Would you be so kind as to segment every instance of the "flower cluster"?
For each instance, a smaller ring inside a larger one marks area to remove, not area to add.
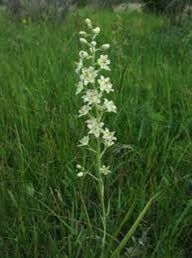
[[[91,141],[95,140],[99,143],[102,148],[102,153],[106,152],[106,149],[113,145],[116,140],[115,133],[110,131],[105,125],[103,119],[104,113],[108,112],[112,112],[117,113],[117,108],[113,101],[107,98],[110,93],[114,91],[112,84],[109,77],[106,77],[106,73],[110,71],[110,61],[108,56],[105,52],[110,48],[110,44],[104,44],[98,47],[97,38],[100,32],[100,27],[93,27],[91,20],[87,18],[85,22],[89,31],[80,31],[80,41],[83,45],[84,49],[79,52],[79,60],[76,64],[76,74],[78,75],[79,81],[76,86],[76,95],[82,94],[82,100],[83,104],[79,111],[79,117],[85,117],[85,123],[88,130],[88,134],[81,139],[80,142],[79,147],[83,146],[87,146],[88,148],[94,150],[91,146]],[[102,165],[100,169],[100,174],[106,175],[110,173],[109,166]],[[77,175],[82,177],[86,170],[82,169]]]

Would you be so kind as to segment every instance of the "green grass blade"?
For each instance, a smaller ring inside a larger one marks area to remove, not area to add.
[[[148,210],[156,196],[155,196],[151,198],[142,211],[133,225],[129,231],[128,231],[126,235],[120,243],[113,253],[110,258],[117,258],[120,252],[124,247],[125,245],[129,240],[132,235],[133,235],[139,224]]]
[[[117,236],[125,223],[126,223],[128,219],[132,213],[135,207],[135,202],[133,202],[133,203],[129,209],[128,210],[125,216],[124,217],[124,218],[120,224],[115,231],[112,237],[112,238],[109,243],[108,247],[108,251],[111,250],[112,245]]]

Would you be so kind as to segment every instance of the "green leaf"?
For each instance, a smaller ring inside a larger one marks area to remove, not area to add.
[[[133,225],[127,233],[123,239],[113,253],[110,258],[117,258],[120,252],[124,247],[129,240],[130,238],[134,233],[144,216],[151,205],[153,200],[155,199],[157,195],[155,195],[155,196],[151,198],[142,211]]]

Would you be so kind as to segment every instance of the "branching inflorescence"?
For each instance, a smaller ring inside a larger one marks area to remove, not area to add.
[[[101,217],[103,226],[102,253],[104,252],[106,233],[106,214],[104,192],[104,181],[103,177],[111,173],[109,166],[105,165],[103,162],[103,157],[107,149],[113,145],[116,140],[115,133],[110,131],[105,125],[104,118],[105,113],[110,112],[117,113],[117,108],[113,101],[108,99],[108,95],[114,91],[109,77],[106,77],[106,73],[110,72],[110,61],[107,54],[105,52],[110,48],[110,44],[104,44],[98,47],[97,38],[100,32],[100,27],[93,27],[91,20],[87,18],[85,21],[89,32],[80,31],[80,41],[85,49],[79,52],[79,61],[77,62],[76,71],[79,79],[76,90],[76,94],[82,94],[82,99],[83,105],[79,111],[79,117],[84,117],[86,126],[88,130],[87,135],[83,137],[80,141],[79,147],[87,147],[87,149],[95,154],[96,174],[95,176],[79,164],[77,166],[78,171],[77,176],[82,178],[86,175],[90,175],[98,182],[99,188],[99,194],[101,203],[102,211]]]

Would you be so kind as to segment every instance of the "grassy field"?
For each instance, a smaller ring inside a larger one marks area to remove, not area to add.
[[[102,227],[100,217],[95,184],[92,179],[82,180],[76,177],[76,164],[85,162],[91,165],[94,161],[90,154],[77,148],[78,141],[84,134],[84,126],[77,116],[80,105],[80,98],[75,95],[76,76],[74,63],[78,58],[78,53],[81,48],[78,38],[78,31],[84,29],[84,19],[88,16],[103,29],[99,41],[111,44],[110,56],[112,64],[111,79],[114,85],[115,91],[113,98],[118,107],[118,115],[108,116],[108,122],[117,135],[119,143],[107,153],[106,159],[114,172],[106,178],[106,202],[110,204],[107,226],[107,245],[104,257],[109,258],[119,243],[127,233],[151,197],[158,194],[132,236],[126,244],[118,257],[173,258],[192,258],[192,102],[192,38],[189,33],[190,29],[186,26],[177,28],[169,26],[168,19],[147,14],[125,13],[118,15],[108,11],[95,12],[91,10],[85,9],[70,14],[64,24],[36,23],[13,23],[3,15],[0,19],[0,176],[0,258],[99,258],[100,252]]]

